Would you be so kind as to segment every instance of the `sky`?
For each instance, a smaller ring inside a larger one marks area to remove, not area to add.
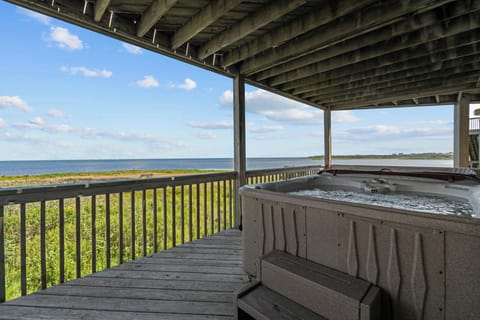
[[[13,5],[0,1],[0,95],[0,160],[112,159],[233,157],[232,103],[232,79],[187,64]],[[425,152],[451,152],[453,147],[453,106],[438,106],[434,107],[400,108],[332,112],[333,154],[379,154]],[[299,157],[323,154],[323,111],[250,86],[246,86],[247,157]]]

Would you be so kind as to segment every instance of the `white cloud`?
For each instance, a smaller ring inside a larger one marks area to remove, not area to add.
[[[57,27],[53,26],[50,28],[50,32],[47,38],[47,41],[56,42],[57,46],[63,49],[72,50],[79,50],[84,48],[82,40],[76,35],[70,33],[68,29],[61,27]]]
[[[26,112],[31,112],[32,108],[23,100],[20,97],[16,96],[0,96],[0,108],[3,109],[17,109]]]
[[[35,118],[29,121],[29,123],[35,126],[43,126],[45,123],[43,119],[44,118],[38,117]]]
[[[228,120],[224,120],[222,121],[204,122],[196,121],[192,121],[187,123],[187,125],[194,128],[209,129],[229,129],[233,127],[233,122]]]
[[[144,76],[144,79],[136,81],[135,83],[137,87],[147,88],[158,87],[159,85],[158,81],[152,76],[150,75],[146,75],[148,76]]]
[[[252,124],[248,126],[248,131],[251,133],[269,133],[283,130],[284,128],[284,127],[280,125],[272,126],[257,126],[254,124]]]
[[[201,131],[196,133],[195,132],[195,136],[200,139],[211,140],[216,138],[216,136],[213,132],[209,131]]]
[[[112,75],[112,71],[107,70],[105,69],[101,70],[97,69],[89,69],[85,67],[81,66],[75,67],[70,67],[62,66],[61,68],[60,66],[60,71],[68,73],[75,75],[79,73],[83,74],[83,76],[88,77],[93,77],[110,78]]]
[[[132,133],[121,131],[109,131],[99,130],[92,128],[84,128],[79,130],[81,137],[86,138],[94,139],[99,138],[107,138],[120,141],[129,142],[141,142],[155,145],[155,146],[167,149],[174,149],[180,147],[185,147],[187,144],[181,141],[175,140],[171,140],[162,136],[149,134],[139,133]]]
[[[131,54],[138,55],[142,54],[143,52],[143,51],[140,47],[126,43],[122,43],[122,46],[124,50]]]
[[[323,111],[317,108],[312,107],[284,97],[259,89],[245,93],[246,107],[247,112],[263,115],[267,120],[301,125],[317,125],[323,123]],[[349,111],[342,111],[333,116],[333,121],[338,122],[353,122],[359,120]],[[220,98],[221,104],[230,106],[233,101],[233,93],[230,89],[223,92]]]
[[[64,112],[60,110],[56,109],[50,109],[47,111],[47,115],[54,118],[65,118],[66,116]]]
[[[336,111],[332,112],[332,121],[338,123],[350,123],[359,121],[359,118],[352,113],[352,112],[344,110],[340,111]]]
[[[2,118],[0,118],[0,128],[4,127],[8,126],[7,125],[4,119]]]
[[[41,23],[45,25],[51,25],[51,19],[47,16],[40,13],[29,10],[22,8],[18,7],[17,9],[17,13],[18,12],[35,20],[40,23]]]
[[[32,119],[25,123],[17,123],[13,125],[18,129],[34,129],[52,133],[68,133],[73,131],[74,129],[70,126],[65,124],[55,125],[48,125],[43,118],[39,117],[35,117],[37,118]]]
[[[453,125],[453,121],[451,120],[429,120],[425,121],[420,121],[410,122],[407,124],[416,126],[435,125],[442,126],[449,125]]]
[[[381,125],[376,125],[372,126],[353,128],[345,131],[335,132],[334,139],[342,140],[375,141],[381,140],[410,139],[415,139],[428,137],[433,138],[441,138],[450,137],[453,133],[452,128],[443,128],[419,127],[415,128]]]
[[[186,78],[183,83],[180,84],[176,84],[172,82],[169,82],[168,85],[169,88],[176,88],[180,89],[187,90],[187,91],[195,89],[197,87],[197,83],[193,80],[189,78]]]

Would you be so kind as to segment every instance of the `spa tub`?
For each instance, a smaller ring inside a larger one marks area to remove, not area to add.
[[[382,319],[480,319],[480,185],[473,173],[434,172],[410,175],[408,171],[351,172],[347,171],[325,172],[321,174],[278,182],[246,186],[241,189],[244,260],[245,271],[256,277],[258,258],[274,250],[281,250],[366,280],[382,288]],[[381,194],[422,195],[470,203],[473,212],[443,214],[360,203],[290,194],[300,190],[316,190],[346,190],[366,194],[377,193]]]

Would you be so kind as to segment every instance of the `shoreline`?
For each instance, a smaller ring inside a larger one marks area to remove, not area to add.
[[[150,178],[156,178],[168,176],[172,176],[198,174],[202,174],[218,172],[222,172],[225,170],[180,169],[165,169],[163,170],[125,170],[94,172],[72,172],[48,174],[28,175],[4,176],[0,176],[0,188],[8,188],[45,185],[55,185],[87,182],[111,180],[139,179]]]

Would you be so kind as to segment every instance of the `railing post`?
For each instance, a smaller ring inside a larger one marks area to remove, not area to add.
[[[332,158],[331,160],[332,152],[332,146],[331,125],[331,111],[330,109],[326,109],[325,111],[324,109],[324,164],[325,168],[330,168],[332,163]]]
[[[468,151],[469,143],[469,110],[470,100],[467,94],[460,95],[454,111],[454,167],[469,167],[469,155]]]
[[[239,191],[240,187],[246,184],[246,151],[245,118],[245,84],[243,75],[237,75],[234,79],[233,94],[234,92],[234,103],[233,101],[234,112],[234,168],[237,174],[235,182],[235,228],[241,228],[242,221],[241,214],[241,205]]]
[[[5,280],[6,276],[5,271],[5,245],[4,222],[4,206],[0,204],[0,303],[5,302],[6,298],[6,291]]]

